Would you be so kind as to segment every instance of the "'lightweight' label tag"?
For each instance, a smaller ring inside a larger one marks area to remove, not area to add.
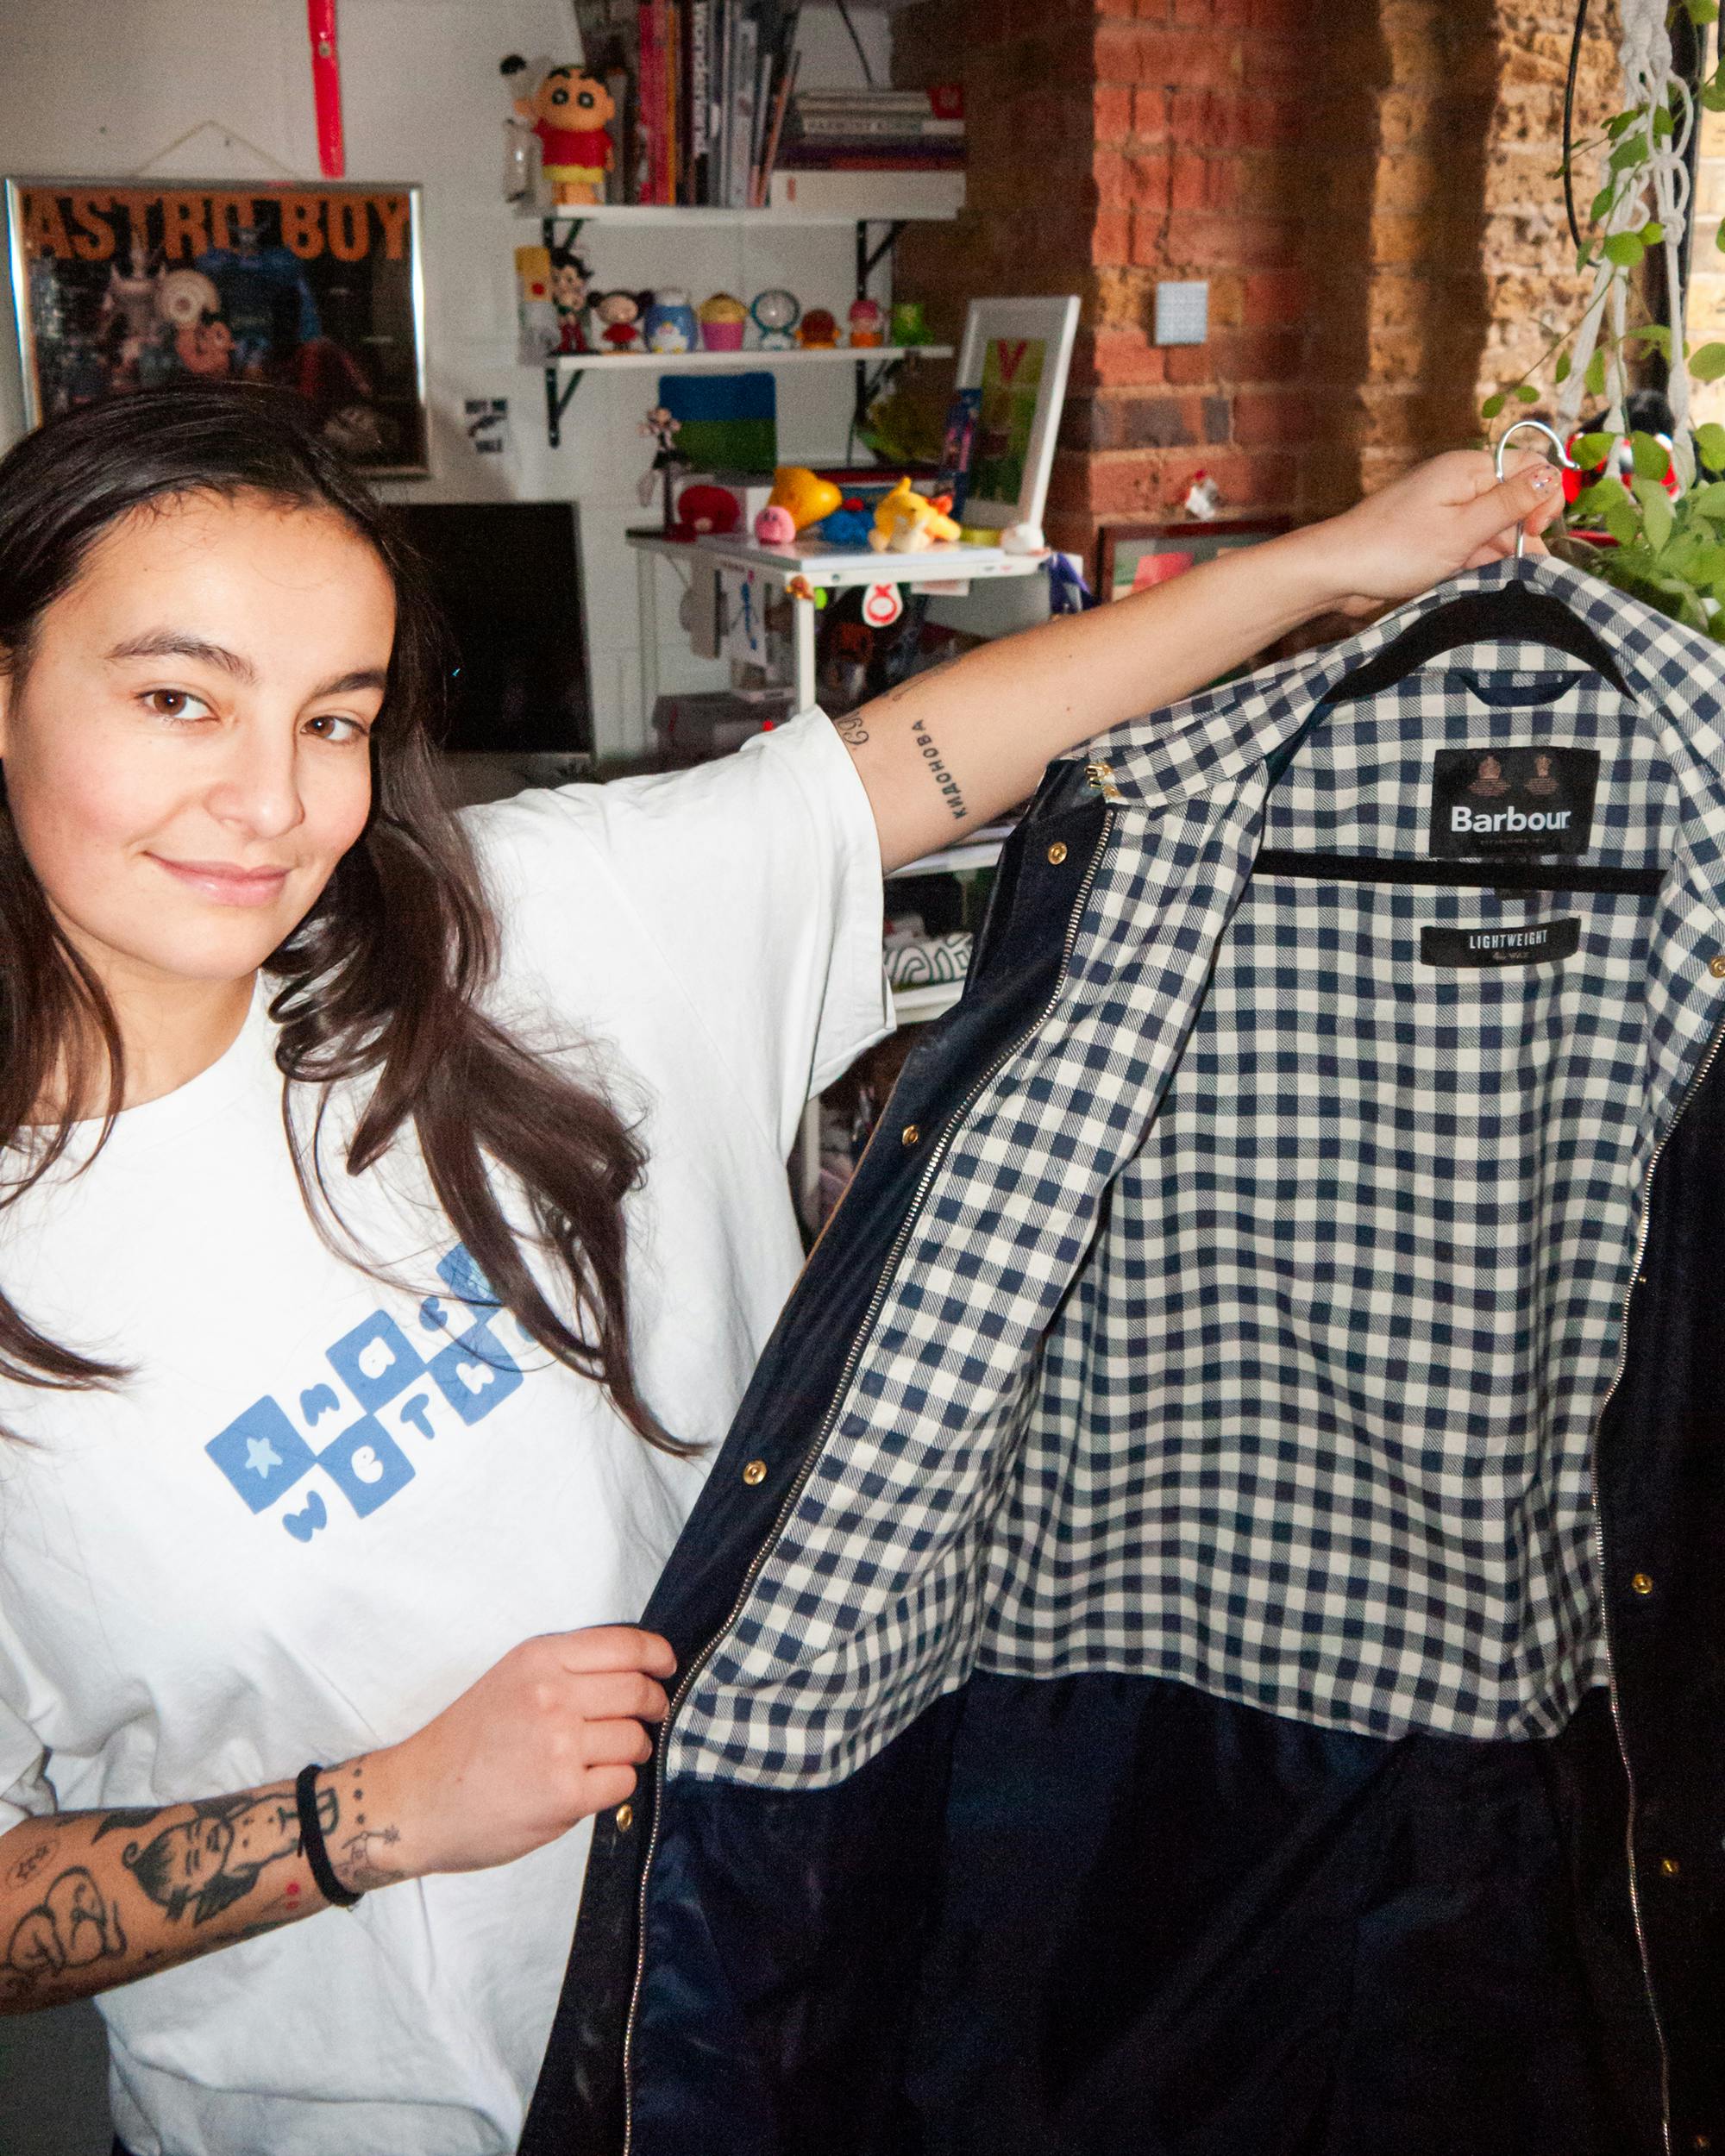
[[[1599,752],[1582,749],[1526,746],[1501,749],[1442,749],[1434,753],[1432,785],[1431,852],[1440,858],[1495,858],[1584,852],[1589,847],[1599,763]]]
[[[1421,962],[1443,968],[1487,968],[1559,961],[1574,955],[1579,945],[1580,921],[1572,917],[1518,926],[1502,925],[1452,929],[1427,926],[1421,931]]]

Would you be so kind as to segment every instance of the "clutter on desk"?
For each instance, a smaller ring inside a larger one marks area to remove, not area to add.
[[[781,466],[775,469],[768,505],[787,511],[797,533],[818,523],[841,505],[843,495],[839,487],[807,467],[797,466]]]
[[[971,935],[963,931],[934,937],[923,932],[888,934],[884,947],[886,978],[894,987],[922,987],[963,981],[968,973],[974,943]]]
[[[737,531],[741,520],[741,508],[735,492],[726,487],[706,481],[683,484],[675,494],[674,519],[668,536],[685,540],[710,536],[722,536]]]
[[[742,301],[730,293],[720,291],[712,295],[697,309],[702,344],[706,349],[733,351],[743,348],[748,310]]]
[[[750,691],[731,689],[662,694],[656,704],[651,720],[660,753],[668,761],[680,765],[711,760],[735,750],[756,735],[785,722],[791,715],[792,698],[788,691],[775,689]]]
[[[956,389],[949,403],[941,454],[939,491],[951,495],[952,514],[962,521],[975,452],[982,398],[981,385]]]
[[[949,514],[950,497],[929,498],[914,492],[907,476],[900,479],[875,508],[868,542],[875,551],[919,552],[938,543],[958,541],[961,528]]]
[[[758,293],[750,304],[749,312],[756,327],[759,349],[795,349],[794,331],[803,310],[796,296],[783,287],[775,287]]]
[[[776,501],[768,501],[756,514],[752,527],[755,537],[762,546],[782,546],[790,544],[798,535],[794,517],[788,509]]]
[[[656,487],[662,492],[662,528],[669,535],[676,523],[675,489],[677,477],[689,469],[690,457],[677,445],[681,423],[670,410],[660,404],[648,410],[637,431],[653,441],[656,448],[651,463],[637,484],[637,498],[643,507],[650,504]]]
[[[1196,520],[1207,522],[1214,520],[1219,516],[1221,505],[1220,489],[1217,480],[1206,471],[1201,469],[1195,475],[1182,503],[1188,513]]]

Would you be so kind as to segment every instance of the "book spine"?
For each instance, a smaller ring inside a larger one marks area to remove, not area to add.
[[[800,110],[795,117],[798,134],[811,140],[831,136],[851,139],[880,137],[913,142],[927,140],[963,140],[965,122],[930,118],[907,119],[898,116],[870,117]]]
[[[704,205],[707,201],[711,91],[710,48],[711,0],[690,0],[690,113],[691,199],[695,205]]]
[[[637,42],[634,202],[649,205],[656,199],[654,190],[657,166],[660,103],[657,85],[654,25],[655,0],[639,0],[637,13]]]
[[[757,43],[757,27],[752,17],[742,16],[737,25],[732,119],[735,136],[728,207],[746,208],[754,141]]]
[[[768,202],[772,175],[777,161],[785,119],[800,64],[800,53],[792,53],[787,70],[781,80],[768,128],[754,199],[756,205],[765,207]]]

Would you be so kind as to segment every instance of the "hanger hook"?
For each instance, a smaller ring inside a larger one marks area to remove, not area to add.
[[[1541,419],[1527,417],[1517,420],[1506,429],[1496,445],[1495,466],[1496,478],[1500,483],[1503,480],[1506,452],[1514,436],[1520,432],[1530,429],[1537,430],[1546,436],[1554,448],[1560,467],[1572,471],[1580,468],[1555,429]],[[1517,523],[1514,556],[1518,561],[1522,558],[1526,536],[1524,525]]]

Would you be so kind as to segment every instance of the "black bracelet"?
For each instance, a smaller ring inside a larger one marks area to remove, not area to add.
[[[326,1902],[339,1908],[352,1908],[363,1896],[344,1886],[336,1876],[329,1860],[317,1808],[316,1778],[324,1771],[319,1763],[304,1766],[295,1781],[295,1800],[300,1829],[302,1850],[317,1885]]]

